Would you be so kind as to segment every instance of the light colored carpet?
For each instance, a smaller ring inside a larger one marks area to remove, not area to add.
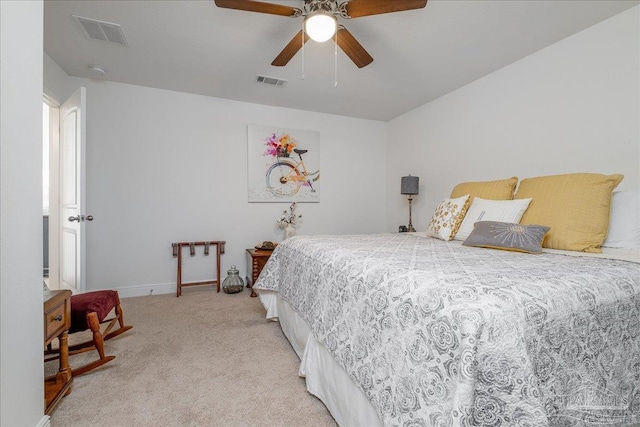
[[[337,426],[324,404],[306,391],[304,379],[297,376],[300,362],[281,331],[279,324],[265,319],[265,311],[258,298],[250,298],[248,291],[236,294],[215,293],[210,287],[194,287],[183,291],[183,296],[163,295],[122,299],[125,323],[133,325],[133,329],[105,343],[107,355],[115,355],[116,359],[85,375],[75,378],[71,394],[65,397],[52,415],[52,427],[74,426]],[[96,358],[95,352],[70,357],[73,368]],[[44,375],[56,372],[58,362],[47,362]],[[71,335],[70,343],[78,342],[85,333]]]

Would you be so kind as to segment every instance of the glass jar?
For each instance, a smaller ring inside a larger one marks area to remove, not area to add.
[[[228,276],[223,280],[222,286],[225,293],[232,294],[240,292],[244,289],[244,283],[243,279],[239,276],[239,272],[235,265],[232,265],[227,272]]]

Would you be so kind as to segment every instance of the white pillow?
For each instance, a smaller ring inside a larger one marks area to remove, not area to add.
[[[493,221],[511,223],[519,223],[521,218],[531,202],[531,198],[512,200],[489,200],[475,197],[472,202],[456,235],[454,240],[465,240],[470,235],[474,228],[474,224],[479,221]]]
[[[456,233],[461,223],[469,204],[470,195],[468,194],[458,198],[448,198],[443,200],[436,209],[427,227],[426,235],[432,237],[447,241],[452,240]]]
[[[615,191],[612,195],[609,229],[606,239],[601,246],[605,247],[635,249],[640,249],[640,190]]]

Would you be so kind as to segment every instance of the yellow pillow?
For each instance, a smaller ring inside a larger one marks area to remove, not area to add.
[[[607,175],[588,173],[570,174],[530,178],[522,180],[516,194],[516,199],[532,198],[529,207],[521,219],[520,224],[541,224],[551,228],[543,243],[543,247],[557,249],[599,253],[608,230],[612,190],[624,179],[622,174]]]
[[[513,198],[514,190],[518,181],[518,177],[512,177],[508,179],[494,181],[476,182],[469,182],[461,183],[455,186],[450,196],[452,198],[457,198],[467,194],[471,195],[470,202],[476,197],[492,200],[512,200]]]

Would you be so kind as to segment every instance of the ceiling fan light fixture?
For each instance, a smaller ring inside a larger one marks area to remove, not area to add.
[[[312,40],[319,42],[324,42],[333,37],[337,29],[337,22],[334,16],[320,12],[308,16],[305,21],[305,31]]]

